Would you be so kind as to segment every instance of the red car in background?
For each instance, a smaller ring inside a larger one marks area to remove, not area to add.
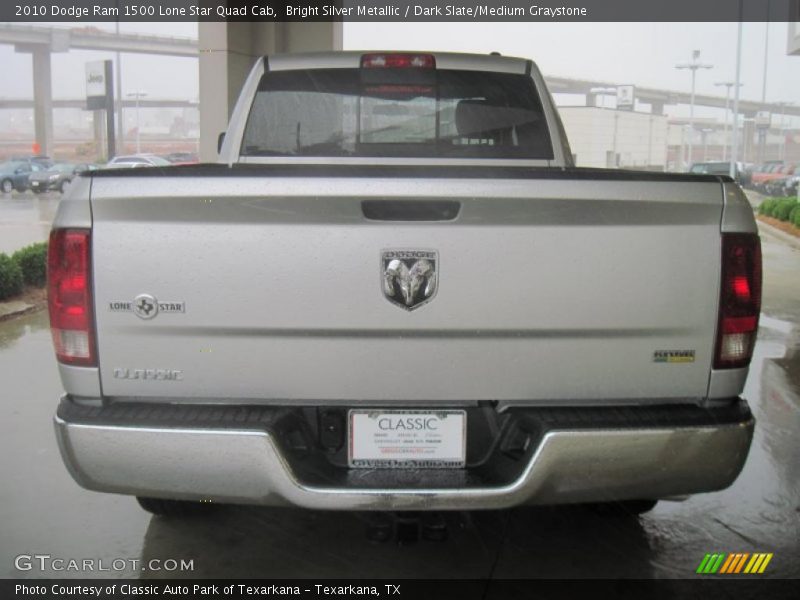
[[[768,194],[772,182],[785,179],[793,175],[797,166],[793,164],[785,164],[781,162],[772,162],[763,164],[755,169],[751,177],[750,186],[756,190],[762,193]]]

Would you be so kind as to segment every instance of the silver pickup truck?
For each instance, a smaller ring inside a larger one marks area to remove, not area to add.
[[[624,502],[633,511],[647,510],[659,499],[723,489],[734,481],[746,460],[755,422],[741,397],[758,326],[761,289],[760,245],[751,207],[729,178],[575,168],[559,116],[538,68],[529,60],[488,55],[347,52],[265,57],[255,64],[236,105],[216,164],[95,171],[78,180],[58,210],[49,244],[49,303],[53,338],[64,389],[54,422],[63,459],[75,480],[87,489],[133,495],[152,513],[173,514],[201,502],[302,506],[315,509],[388,510],[490,509],[529,504]]]

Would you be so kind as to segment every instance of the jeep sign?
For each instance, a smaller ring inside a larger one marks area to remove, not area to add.
[[[104,61],[93,61],[86,64],[86,93],[87,99],[92,97],[105,96],[106,91],[105,78],[105,66]]]

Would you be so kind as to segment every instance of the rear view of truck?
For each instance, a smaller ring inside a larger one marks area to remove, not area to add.
[[[49,272],[51,326],[65,392],[57,409],[56,430],[65,462],[76,480],[88,489],[136,495],[147,509],[165,513],[186,501],[296,505],[320,509],[415,510],[498,508],[523,504],[635,501],[646,507],[659,498],[718,490],[735,480],[747,456],[754,420],[740,397],[756,337],[760,299],[760,249],[751,208],[737,186],[727,178],[575,169],[557,113],[537,68],[530,61],[492,56],[441,54],[339,53],[265,58],[254,67],[234,112],[217,164],[92,173],[63,200],[51,234]]]

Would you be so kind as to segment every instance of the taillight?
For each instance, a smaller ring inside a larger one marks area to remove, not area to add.
[[[760,240],[756,234],[722,234],[722,270],[719,317],[714,365],[716,369],[740,368],[748,365],[751,359],[757,333],[761,299],[762,271]]]
[[[374,54],[364,54],[361,58],[361,68],[426,68],[431,69],[436,67],[435,59],[433,55],[426,54],[384,53],[378,53]]]
[[[93,326],[93,306],[91,286],[91,244],[90,231],[86,229],[56,229],[51,232],[48,250],[48,302],[51,330],[57,358],[61,363],[83,366],[96,366],[96,357]]]

